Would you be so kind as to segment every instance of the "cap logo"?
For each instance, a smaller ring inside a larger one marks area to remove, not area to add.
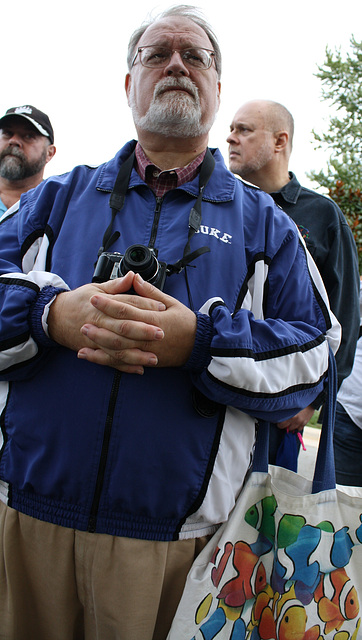
[[[23,106],[21,107],[17,107],[14,112],[16,114],[21,114],[23,113],[32,114],[32,108],[28,106]]]

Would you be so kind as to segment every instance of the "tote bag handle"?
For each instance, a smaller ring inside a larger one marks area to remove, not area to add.
[[[335,476],[335,470],[333,444],[333,435],[335,414],[337,387],[337,378],[335,358],[329,345],[329,361],[327,383],[327,395],[324,407],[324,413],[320,439],[313,478],[312,493],[316,493],[330,489],[334,489],[336,485]],[[256,439],[252,470],[267,473],[268,469],[269,435],[270,423],[260,420]]]

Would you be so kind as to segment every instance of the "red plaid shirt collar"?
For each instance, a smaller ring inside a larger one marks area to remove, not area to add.
[[[162,197],[168,191],[184,184],[194,179],[198,173],[206,152],[206,149],[190,163],[186,167],[182,167],[163,171],[155,165],[148,159],[139,143],[137,143],[135,151],[136,160],[136,164],[135,168],[142,179],[154,192],[157,197]]]

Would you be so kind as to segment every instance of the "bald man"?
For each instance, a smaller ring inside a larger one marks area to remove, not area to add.
[[[336,356],[338,376],[338,387],[351,371],[360,322],[359,305],[359,276],[357,252],[352,233],[342,212],[332,200],[300,185],[296,177],[289,169],[289,161],[292,150],[294,123],[291,113],[281,104],[266,100],[253,100],[242,105],[236,113],[230,127],[230,134],[227,139],[229,146],[229,167],[232,172],[270,194],[273,198],[296,223],[321,274],[329,297],[331,308],[342,326],[342,341]],[[278,424],[278,427],[301,431],[321,404],[322,397],[293,417]],[[279,432],[280,440],[283,432]]]

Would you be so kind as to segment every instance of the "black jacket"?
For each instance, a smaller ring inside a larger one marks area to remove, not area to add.
[[[334,201],[327,197],[301,186],[294,174],[290,172],[290,180],[280,191],[270,194],[276,202],[296,223],[319,270],[329,297],[331,309],[342,326],[342,341],[336,356],[338,375],[338,387],[349,374],[352,368],[356,344],[359,333],[360,320],[359,299],[360,282],[357,251],[352,232],[344,215]]]

